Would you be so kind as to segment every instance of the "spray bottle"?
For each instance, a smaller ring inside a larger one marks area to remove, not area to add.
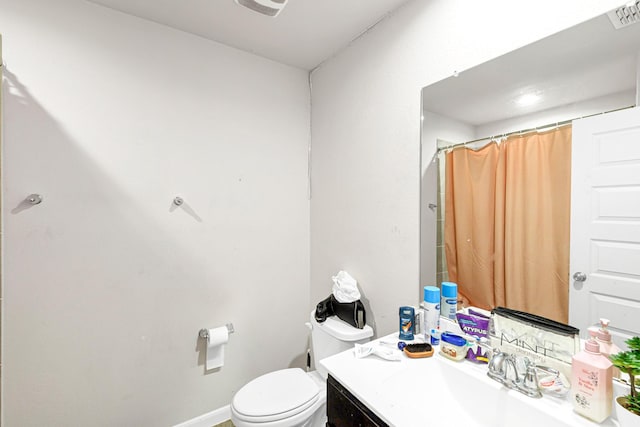
[[[424,299],[421,305],[423,312],[423,327],[422,329],[424,333],[425,339],[428,343],[430,334],[432,329],[437,329],[439,325],[440,311],[440,288],[433,286],[425,286],[423,291],[424,295]]]

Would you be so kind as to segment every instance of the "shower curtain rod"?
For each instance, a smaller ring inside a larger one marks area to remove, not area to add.
[[[521,135],[545,129],[557,128],[571,123],[576,120],[619,111],[634,107],[633,105],[631,106],[623,107],[599,113],[596,113],[567,120],[552,123],[523,130],[515,131],[510,132],[477,139],[461,143],[457,143],[450,145],[438,148],[436,153],[473,143],[487,140],[490,141],[499,138],[505,138],[517,134]]]

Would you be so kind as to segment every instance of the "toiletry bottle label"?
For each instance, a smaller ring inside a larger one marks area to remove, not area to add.
[[[440,341],[441,334],[439,330],[437,329],[433,329],[431,330],[430,331],[430,343],[434,346],[439,345]]]
[[[441,293],[441,310],[442,316],[455,320],[456,319],[457,305],[457,299],[458,295],[457,288],[457,284],[452,282],[442,282],[441,285],[442,290]]]
[[[403,340],[414,340],[415,322],[415,311],[413,307],[404,306],[399,308],[399,338]]]
[[[437,329],[439,326],[440,308],[440,304],[423,302],[422,304],[424,313],[423,318],[423,328],[425,335],[428,335],[432,329]]]
[[[442,300],[441,311],[442,315],[451,319],[456,319],[457,305],[457,298],[447,298],[443,297]]]

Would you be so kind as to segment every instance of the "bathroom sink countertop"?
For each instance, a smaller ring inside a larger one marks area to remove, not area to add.
[[[547,396],[540,399],[527,397],[516,391],[507,389],[500,384],[488,378],[486,365],[480,365],[467,361],[456,362],[439,355],[439,346],[435,346],[435,355],[429,358],[412,359],[402,355],[401,361],[388,361],[372,355],[357,360],[352,349],[319,361],[321,365],[346,388],[379,417],[392,426],[405,427],[429,425],[438,421],[467,426],[484,426],[555,427],[618,426],[617,422],[610,418],[599,424],[590,421],[573,412],[570,401]],[[397,332],[376,340],[375,342],[398,343]]]

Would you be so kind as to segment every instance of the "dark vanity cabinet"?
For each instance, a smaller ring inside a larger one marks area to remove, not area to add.
[[[350,392],[345,388],[335,379],[329,374],[327,381],[327,427],[387,427],[388,425],[377,416],[362,403]]]

